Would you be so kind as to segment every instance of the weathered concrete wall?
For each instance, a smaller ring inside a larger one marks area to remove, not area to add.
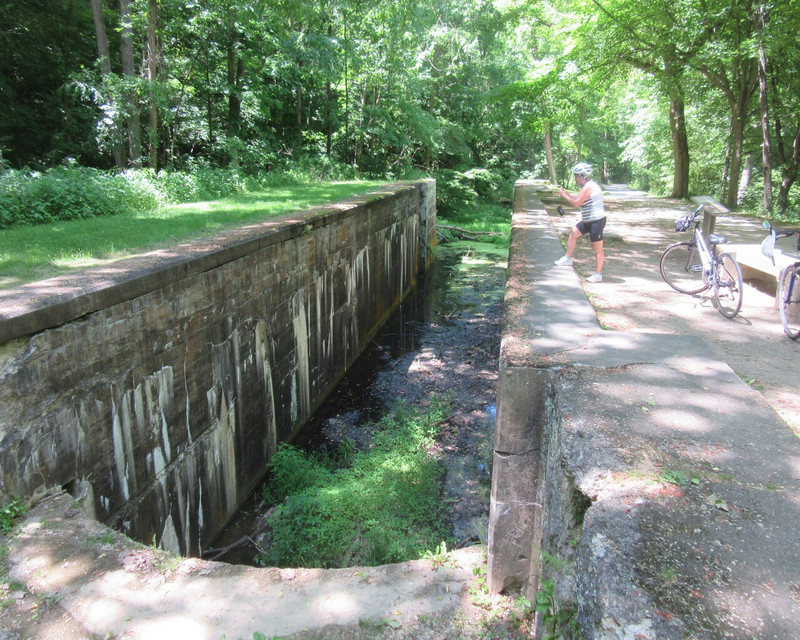
[[[59,485],[68,488],[101,520],[145,543],[156,537],[165,548],[194,555],[210,542],[263,476],[265,465],[279,443],[292,438],[338,381],[372,335],[415,283],[418,271],[430,261],[435,240],[435,182],[430,180],[394,185],[369,196],[289,216],[86,272],[0,292],[0,502],[12,495],[26,497]]]
[[[557,370],[549,356],[568,348],[573,336],[599,329],[596,317],[581,288],[570,283],[571,270],[557,270],[542,277],[560,256],[561,243],[536,192],[526,180],[515,184],[512,224],[499,371],[489,530],[488,577],[489,588],[496,592],[519,587],[532,600],[538,587],[545,512],[548,457],[558,454],[558,416],[555,383]]]

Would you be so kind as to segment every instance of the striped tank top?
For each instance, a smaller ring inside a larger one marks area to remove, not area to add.
[[[587,222],[599,220],[605,217],[604,205],[601,188],[593,179],[587,183],[590,187],[590,196],[581,206],[582,221]]]

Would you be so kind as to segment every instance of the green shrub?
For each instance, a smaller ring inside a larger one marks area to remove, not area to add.
[[[268,175],[268,179],[277,180],[282,183],[301,183],[321,181],[337,181],[352,180],[358,178],[358,172],[350,165],[336,161],[328,156],[304,156],[297,158],[288,158],[277,161]]]
[[[332,474],[323,459],[309,455],[297,447],[285,443],[280,445],[278,449],[269,462],[268,469],[271,481],[262,488],[262,499],[268,503],[278,503],[284,501],[288,496],[301,493],[307,490],[330,483],[332,479]]]
[[[247,181],[243,174],[231,168],[196,167],[189,171],[181,172],[161,170],[157,175],[150,177],[153,183],[162,195],[164,201],[173,204],[215,200],[247,192]]]
[[[0,532],[7,532],[12,529],[16,521],[26,513],[26,508],[19,500],[13,499],[10,503],[0,508]]]
[[[323,157],[294,159],[271,163],[271,170],[262,169],[250,174],[235,166],[216,168],[194,162],[181,171],[163,170],[157,173],[147,169],[134,169],[121,172],[96,170],[72,164],[44,171],[8,170],[0,173],[0,229],[20,225],[31,225],[153,210],[160,206],[221,199],[232,196],[259,191],[275,186],[355,179],[356,173],[352,167]]]
[[[282,446],[269,465],[273,475],[263,495],[281,500],[270,519],[271,545],[256,559],[261,565],[339,567],[356,565],[374,565],[417,558],[449,536],[443,522],[440,496],[442,471],[430,450],[438,421],[446,414],[445,406],[435,402],[425,414],[401,406],[381,421],[370,448],[346,456],[349,466],[332,469],[330,458],[307,454],[291,446]]]
[[[501,191],[504,185],[504,178],[499,172],[483,168],[473,168],[463,174],[469,179],[474,190],[480,199],[488,200],[492,199],[496,200],[500,197]]]
[[[9,170],[0,174],[0,228],[6,228],[16,225],[29,225],[69,220],[76,220],[140,209],[150,209],[158,204],[157,195],[146,184],[132,180],[125,174],[107,172],[75,166],[68,166],[51,169],[45,172]]]
[[[457,210],[476,205],[478,198],[478,194],[473,185],[471,180],[465,173],[452,170],[444,170],[436,173],[437,209],[438,214],[446,216]]]

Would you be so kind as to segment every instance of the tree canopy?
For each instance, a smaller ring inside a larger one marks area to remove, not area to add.
[[[572,0],[319,0],[5,0],[0,9],[0,167],[42,169],[73,161],[94,168],[182,169],[195,166],[233,166],[245,172],[268,171],[279,164],[311,156],[350,165],[366,176],[396,176],[473,168],[566,181],[569,167],[580,159],[593,163],[605,182],[624,182],[677,197],[703,192],[722,198],[732,207],[791,210],[800,154],[800,59],[795,37],[800,23],[799,0]]]

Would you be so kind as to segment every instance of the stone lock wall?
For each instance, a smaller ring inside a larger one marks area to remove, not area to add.
[[[164,547],[183,554],[196,554],[208,545],[263,476],[266,463],[280,442],[290,440],[328,394],[371,337],[416,282],[417,273],[430,262],[435,241],[435,181],[392,185],[368,196],[293,215],[86,272],[0,292],[0,502],[65,486],[96,518],[150,544],[154,538]]]

